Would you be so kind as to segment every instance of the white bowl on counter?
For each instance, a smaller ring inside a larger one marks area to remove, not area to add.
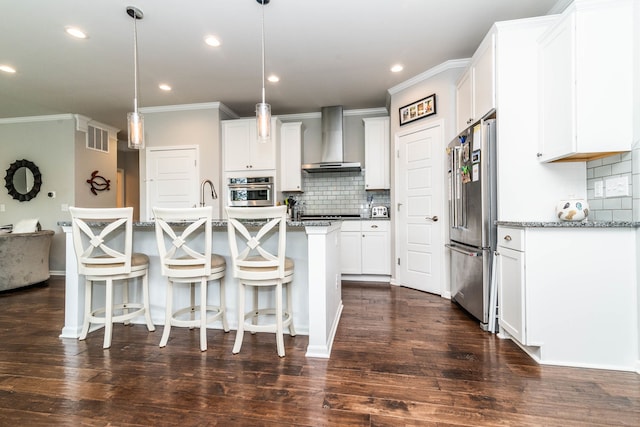
[[[588,217],[589,211],[589,203],[584,199],[568,199],[559,201],[556,207],[556,213],[559,219],[563,221],[583,221]]]

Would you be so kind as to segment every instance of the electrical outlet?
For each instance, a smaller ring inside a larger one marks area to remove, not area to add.
[[[619,176],[617,177],[612,177],[605,180],[606,192],[606,197],[621,197],[629,195],[628,188],[628,176]]]
[[[0,212],[5,212],[5,204],[0,204]]]
[[[594,182],[594,197],[596,198],[600,198],[604,197],[604,184],[602,180]]]
[[[69,208],[69,205],[67,204],[61,204],[61,211],[64,212],[68,212]]]

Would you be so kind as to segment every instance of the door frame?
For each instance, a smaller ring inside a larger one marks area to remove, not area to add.
[[[399,252],[399,222],[397,217],[392,212],[397,212],[397,198],[399,178],[399,146],[400,138],[407,135],[432,128],[439,127],[441,135],[441,142],[442,146],[439,148],[442,152],[441,163],[440,185],[444,188],[440,202],[441,206],[440,224],[440,237],[443,244],[441,248],[441,259],[442,259],[440,275],[443,281],[440,297],[451,299],[449,270],[450,262],[446,248],[444,244],[447,240],[447,231],[449,226],[448,219],[448,192],[445,187],[447,182],[445,173],[447,161],[444,153],[448,142],[446,138],[445,125],[445,119],[438,119],[429,122],[416,124],[399,130],[394,133],[394,144],[393,148],[394,166],[393,188],[395,189],[391,207],[392,213],[394,238],[394,251],[392,261],[392,275],[391,284],[401,286],[397,261]]]

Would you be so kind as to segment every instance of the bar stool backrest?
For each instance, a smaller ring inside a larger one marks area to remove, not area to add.
[[[164,208],[154,207],[156,239],[161,262],[161,271],[164,276],[175,277],[205,277],[211,275],[212,269],[211,263],[212,247],[212,207],[184,208]]]
[[[272,207],[227,207],[228,225],[228,234],[234,277],[252,280],[271,280],[285,277],[286,227],[286,206],[276,206]],[[277,232],[277,246],[269,251],[264,244]]]
[[[132,241],[132,222],[133,208],[129,207],[121,208],[88,208],[70,207],[72,222],[72,233],[79,274],[95,276],[111,276],[131,273]]]

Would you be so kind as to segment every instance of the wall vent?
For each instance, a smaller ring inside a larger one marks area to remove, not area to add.
[[[86,144],[86,148],[108,153],[109,151],[109,135],[107,130],[92,125],[88,125]]]

